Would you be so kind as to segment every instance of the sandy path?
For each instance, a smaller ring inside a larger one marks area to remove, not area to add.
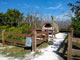
[[[54,44],[47,47],[48,48],[40,49],[42,50],[40,51],[44,53],[40,56],[32,60],[60,60],[59,57],[61,57],[54,52],[55,50],[56,52],[59,47],[61,43],[62,41],[63,43],[64,38],[68,35],[65,33],[59,33],[56,35],[56,39],[54,39]]]

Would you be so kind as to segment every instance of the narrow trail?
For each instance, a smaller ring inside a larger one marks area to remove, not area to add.
[[[55,37],[56,37],[54,40],[54,44],[47,47],[48,48],[41,49],[41,51],[43,54],[33,59],[34,60],[60,60],[59,56],[60,58],[60,56],[55,53],[54,51],[58,51],[57,50],[60,46],[60,45],[64,40],[67,35],[66,33],[58,33],[58,35],[57,33]]]

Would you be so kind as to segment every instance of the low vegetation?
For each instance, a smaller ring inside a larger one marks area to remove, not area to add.
[[[34,52],[36,53],[32,54],[34,55],[32,56],[41,55],[41,51],[38,50]]]
[[[38,49],[45,48],[49,45],[49,44],[45,42],[41,44],[37,47]]]
[[[26,53],[27,54],[28,54],[32,51],[30,50],[24,50],[24,48],[18,47],[11,47],[13,48],[6,47],[4,50],[3,48],[1,54],[7,57],[11,57],[18,58],[24,58]]]
[[[2,49],[0,49],[0,53],[6,57],[11,57],[23,59],[25,56],[25,55],[30,53],[31,51],[31,49],[25,49],[21,47],[16,47],[14,46],[10,47],[8,46],[10,45],[6,46],[6,48]],[[41,44],[37,47],[38,49],[45,48],[49,45],[49,44],[45,42]],[[34,56],[41,55],[42,54],[40,50],[36,50],[34,54],[32,55]]]

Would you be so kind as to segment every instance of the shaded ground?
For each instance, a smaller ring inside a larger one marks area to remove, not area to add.
[[[63,41],[63,42],[57,51],[57,52],[54,53],[60,54],[58,55],[60,56],[64,59],[62,60],[67,60],[67,41],[68,43],[67,39]],[[79,49],[80,51],[80,44],[76,43],[71,43],[73,44],[72,47],[72,48],[77,49]],[[80,55],[72,55],[72,60],[80,60]]]

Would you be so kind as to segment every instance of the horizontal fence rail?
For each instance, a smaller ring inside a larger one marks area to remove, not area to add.
[[[2,35],[2,31],[0,31],[1,36]],[[0,41],[2,41],[2,38],[0,38]]]
[[[72,38],[72,42],[79,43],[80,45],[80,38]]]
[[[6,42],[9,42],[18,44],[25,45],[25,41],[22,41],[14,39],[5,39]]]
[[[24,37],[28,36],[32,36],[32,32],[31,34],[26,34],[16,33],[4,32],[4,34],[13,35],[20,36],[24,36]]]
[[[4,30],[2,31],[2,42],[4,47],[6,45],[6,42],[9,42],[9,43],[14,43],[14,44],[21,44],[21,45],[25,45],[25,41],[17,40],[16,39],[7,39],[5,38],[5,35],[13,35],[14,36],[32,37],[32,51],[35,51],[36,50],[36,47],[38,44],[41,44],[42,42],[44,42],[44,41],[48,41],[48,31],[41,31],[39,32],[35,29],[30,34],[26,34],[24,33],[24,34],[21,34],[21,33],[11,33],[11,32],[7,32]],[[38,40],[38,41],[37,38],[43,38]],[[45,36],[44,35],[45,35]],[[44,37],[43,36],[44,36]]]
[[[80,50],[76,49],[72,49],[72,54],[75,55],[73,54],[77,55],[80,55]]]

